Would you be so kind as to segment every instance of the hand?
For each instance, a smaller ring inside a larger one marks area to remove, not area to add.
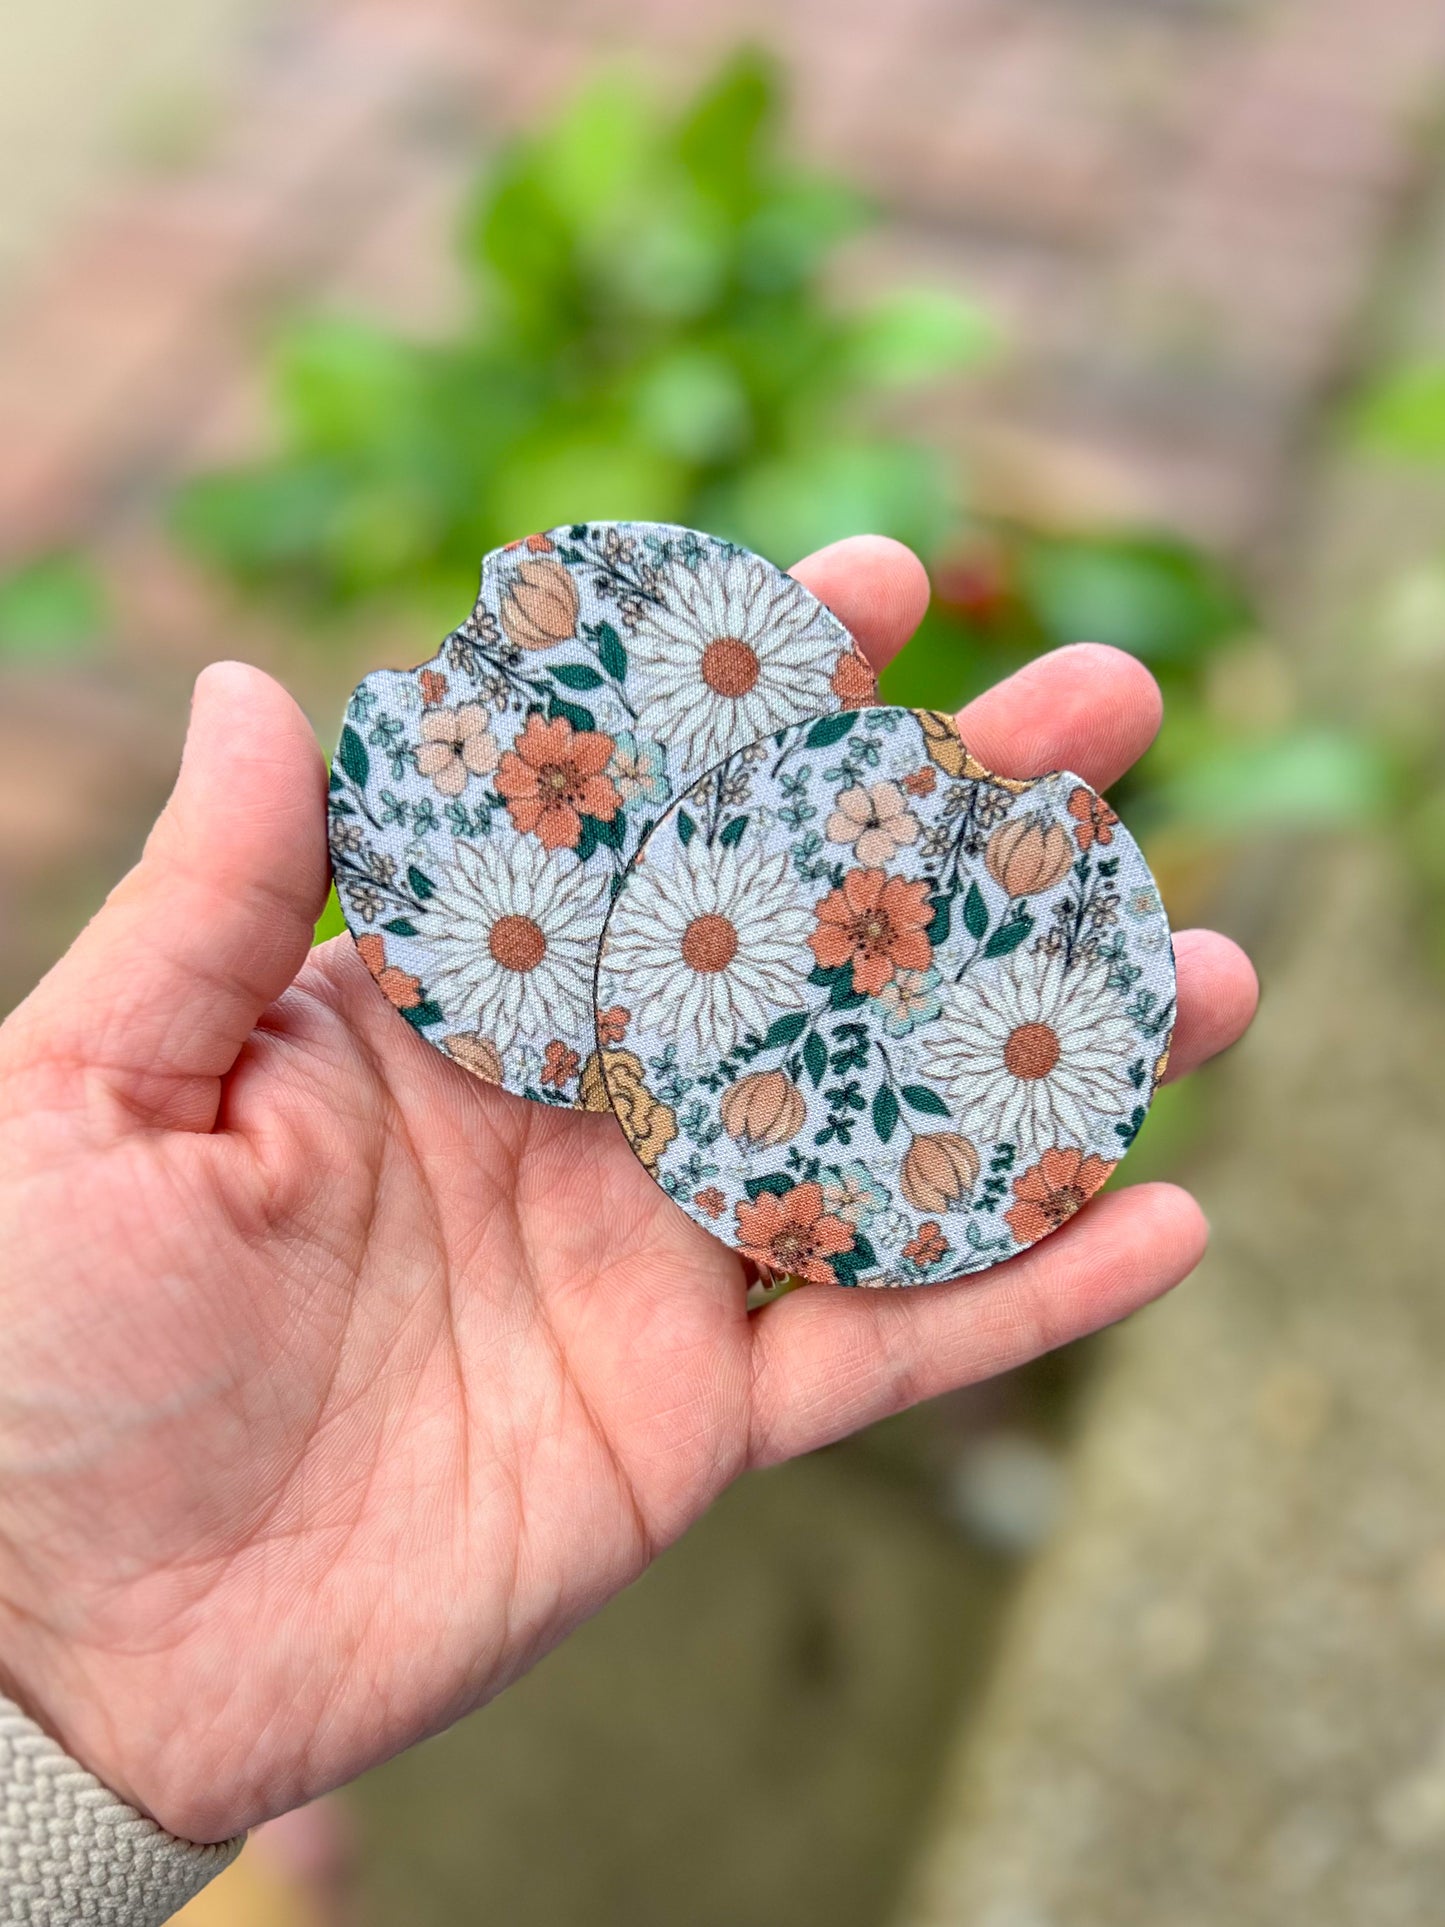
[[[914,1402],[1003,1370],[1129,1313],[1184,1277],[1203,1253],[1206,1226],[1187,1194],[1156,1183],[1102,1197],[1040,1247],[972,1281],[881,1295],[809,1287],[749,1316],[741,1262],[687,1219],[642,1172],[612,1119],[537,1108],[475,1082],[396,1019],[346,938],[307,952],[327,884],[323,764],[307,722],[285,691],[257,670],[222,663],[200,677],[179,783],[136,869],[0,1035],[0,1668],[9,1691],[108,1785],[184,1837],[216,1840],[333,1787],[494,1695],[638,1573],[742,1471],[812,1449]],[[1146,670],[1119,652],[1083,645],[1036,662],[971,705],[960,721],[970,749],[1005,774],[1067,767],[1105,787],[1154,737],[1160,697]],[[797,569],[881,665],[905,640],[928,598],[921,566],[895,544],[864,538],[826,550]],[[1180,937],[1176,1075],[1237,1038],[1256,994],[1249,963],[1227,940],[1198,931]]]

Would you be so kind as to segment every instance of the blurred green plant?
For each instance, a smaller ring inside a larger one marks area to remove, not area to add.
[[[92,647],[107,631],[108,615],[104,590],[96,574],[83,558],[66,553],[40,557],[0,580],[0,658],[50,658],[81,653]]]
[[[512,144],[480,175],[459,238],[467,297],[460,325],[443,339],[411,340],[356,318],[314,318],[287,329],[275,352],[280,451],[267,461],[193,482],[177,504],[179,531],[237,581],[294,598],[312,619],[368,612],[425,648],[471,606],[481,555],[527,531],[586,516],[677,520],[730,536],[781,562],[865,528],[906,540],[930,562],[938,595],[923,629],[883,680],[890,700],[952,706],[1042,650],[1083,636],[1114,643],[1146,660],[1165,686],[1171,725],[1124,798],[1138,824],[1207,841],[1269,823],[1333,822],[1343,781],[1356,780],[1348,741],[1309,745],[1288,717],[1266,725],[1213,702],[1210,666],[1249,629],[1249,611],[1226,571],[1181,540],[1160,534],[1039,531],[966,519],[952,463],[891,425],[897,392],[977,368],[995,343],[979,310],[939,291],[900,290],[851,305],[830,292],[834,255],[870,218],[855,192],[787,160],[778,76],[760,55],[740,54],[676,115],[658,109],[631,80],[602,78],[550,125]]]
[[[1445,462],[1445,360],[1421,360],[1392,370],[1367,389],[1352,412],[1349,424],[1358,447],[1394,459],[1432,463]]]
[[[443,341],[409,341],[358,319],[314,319],[287,332],[275,360],[283,453],[252,469],[203,479],[184,493],[177,518],[188,541],[241,578],[287,589],[329,610],[395,596],[449,626],[471,602],[481,554],[520,533],[585,516],[685,520],[788,559],[857,528],[883,528],[933,554],[958,522],[947,466],[937,453],[879,429],[869,410],[881,395],[973,364],[987,351],[991,332],[976,308],[937,292],[899,292],[851,309],[824,297],[821,276],[831,254],[867,217],[858,196],[781,158],[778,82],[763,59],[739,56],[674,120],[655,112],[635,83],[611,76],[595,84],[552,126],[511,146],[481,177],[460,235],[469,304],[459,331]]]
[[[1437,527],[1441,480],[1430,471],[1445,471],[1445,358],[1411,360],[1388,368],[1368,387],[1345,416],[1352,447],[1381,462],[1425,471],[1423,479],[1435,512],[1403,517],[1405,558],[1397,558],[1374,608],[1364,613],[1365,638],[1376,665],[1373,724],[1392,755],[1396,780],[1397,845],[1417,886],[1414,899],[1423,934],[1438,968],[1445,970],[1445,539],[1426,532],[1423,547],[1415,526]]]

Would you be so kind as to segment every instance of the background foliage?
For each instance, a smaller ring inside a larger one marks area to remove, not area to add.
[[[632,80],[601,79],[551,125],[513,144],[481,173],[460,231],[466,312],[445,339],[412,341],[359,318],[315,317],[287,330],[274,354],[280,452],[257,465],[195,482],[177,506],[181,535],[240,582],[293,600],[314,626],[365,608],[424,651],[471,606],[481,555],[529,530],[586,516],[674,520],[730,536],[784,564],[834,538],[868,528],[907,541],[931,563],[938,595],[923,630],[884,681],[891,700],[951,706],[1040,650],[1083,637],[1115,643],[1147,660],[1165,686],[1171,725],[1124,799],[1136,827],[1210,839],[1263,823],[1328,821],[1358,804],[1372,773],[1352,738],[1217,701],[1212,667],[1248,645],[1249,610],[1225,571],[1177,537],[1151,532],[986,527],[966,515],[954,463],[896,428],[900,391],[959,377],[998,347],[986,318],[949,294],[908,288],[850,304],[833,292],[836,253],[871,217],[856,193],[787,159],[779,82],[761,56],[737,56],[676,116],[659,110]]]

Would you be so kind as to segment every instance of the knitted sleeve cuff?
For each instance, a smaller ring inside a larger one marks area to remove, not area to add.
[[[245,1836],[217,1845],[196,1845],[176,1838],[120,1800],[11,1703],[0,1696],[0,1922],[5,1927],[89,1927],[160,1927],[237,1856]]]

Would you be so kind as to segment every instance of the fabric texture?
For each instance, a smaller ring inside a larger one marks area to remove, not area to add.
[[[730,543],[670,524],[594,523],[555,528],[487,556],[476,609],[424,667],[372,673],[353,694],[330,780],[330,844],[338,894],[362,957],[401,1016],[473,1074],[535,1101],[573,1106],[602,1098],[586,1062],[594,1047],[592,988],[600,930],[621,875],[665,807],[719,760],[785,725],[874,699],[874,676],[847,631],[814,595],[770,563]]]
[[[174,1837],[116,1797],[8,1700],[0,1699],[0,1923],[16,1927],[159,1927],[236,1858],[244,1838],[215,1845],[195,1845]]]
[[[718,764],[665,815],[624,879],[603,934],[597,985],[602,1076],[624,1129],[658,1183],[697,1221],[764,1269],[823,1284],[912,1286],[988,1268],[1060,1228],[1109,1178],[1141,1126],[1166,1056],[1176,1008],[1172,945],[1160,897],[1137,846],[1101,796],[1066,772],[1022,782],[996,778],[971,759],[946,716],[875,706],[782,730]]]

